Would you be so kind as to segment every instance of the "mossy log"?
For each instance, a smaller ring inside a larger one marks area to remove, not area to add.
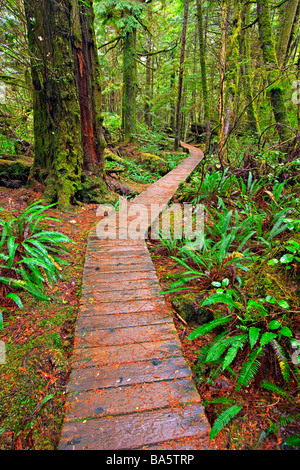
[[[109,150],[107,149],[105,149],[104,154],[105,159],[111,161],[113,161],[119,164],[126,165],[126,161],[122,158],[115,154]]]
[[[0,158],[0,179],[7,181],[12,181],[16,180],[20,181],[25,184],[27,182],[33,162],[33,158],[27,158],[23,156],[15,158],[12,155],[13,159]]]
[[[142,164],[152,172],[157,172],[161,175],[165,175],[166,174],[170,171],[170,167],[168,162],[162,158],[158,156],[154,155],[150,153],[141,153],[138,159],[138,162]]]

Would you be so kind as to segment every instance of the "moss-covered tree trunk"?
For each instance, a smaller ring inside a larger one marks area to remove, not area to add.
[[[81,128],[84,160],[83,165],[84,171],[89,172],[102,178],[104,170],[104,149],[106,144],[103,132],[101,113],[102,102],[101,93],[101,73],[97,49],[94,27],[94,14],[92,1],[88,0],[83,3],[75,1],[71,2],[71,24],[72,42],[75,59],[75,71],[77,88],[81,114]]]
[[[250,25],[250,6],[249,1],[245,0],[242,12],[242,27],[241,34],[240,53],[242,60],[241,72],[243,85],[244,94],[246,99],[247,109],[247,119],[248,129],[252,131],[256,135],[260,133],[260,129],[255,101],[253,99],[253,91],[252,72],[250,50],[250,36],[249,31],[251,30],[247,27]]]
[[[201,77],[202,91],[203,102],[204,112],[204,117],[206,128],[206,150],[208,153],[209,149],[211,136],[210,111],[210,104],[208,90],[207,82],[206,63],[206,58],[204,38],[203,19],[202,2],[201,0],[197,0],[197,7],[198,27],[200,54]]]
[[[289,0],[286,2],[285,9],[284,18],[282,24],[277,44],[277,52],[278,62],[280,66],[285,66],[287,61],[293,31],[295,23],[297,16],[297,11],[299,7],[299,0]]]
[[[225,89],[226,67],[226,51],[227,29],[227,15],[228,11],[227,4],[227,0],[222,0],[221,5],[221,37],[220,60],[220,86],[219,109],[219,130],[218,153],[220,162],[223,167],[223,160],[225,152],[224,142],[225,138],[225,118],[224,114],[225,104]]]
[[[32,177],[45,185],[45,197],[64,207],[75,201],[82,188],[83,169],[102,177],[103,171],[103,151],[105,144],[102,134],[100,115],[101,104],[99,74],[99,67],[97,63],[95,39],[93,33],[93,8],[92,1],[87,1],[84,6],[79,0],[24,0],[27,25],[29,46],[31,53],[31,69],[33,88],[35,155]]]
[[[174,62],[174,50],[172,50],[170,54],[171,64],[172,70],[171,68],[170,79],[170,128],[175,134],[175,126],[176,106],[176,101],[175,92],[176,72]]]
[[[175,139],[174,148],[176,152],[179,147],[179,143],[181,131],[181,109],[182,99],[183,77],[184,71],[183,69],[185,57],[186,37],[188,16],[189,6],[189,0],[185,0],[185,4],[183,21],[182,34],[181,46],[180,63],[179,73],[178,88],[178,93],[176,113],[175,135]]]
[[[129,141],[132,139],[132,134],[136,133],[136,102],[137,80],[136,50],[136,29],[132,28],[131,30],[126,32],[123,44],[123,91],[122,114],[122,127],[125,139]]]
[[[151,55],[153,46],[153,41],[152,36],[148,33],[147,46],[146,71],[146,77],[145,98],[144,113],[145,123],[147,127],[151,127],[151,101],[153,97],[151,93],[151,81],[153,56]],[[148,16],[148,20],[151,25],[153,18],[153,16],[151,8],[149,8]]]
[[[234,127],[237,114],[237,107],[240,72],[240,64],[239,52],[241,29],[241,6],[239,0],[233,0],[232,24],[227,46],[226,49],[226,64],[225,87],[225,93],[224,110],[225,114],[224,119],[224,137],[225,139],[224,144],[228,143],[228,138],[232,128]]]
[[[278,133],[282,141],[287,140],[290,136],[290,135],[287,129],[288,122],[285,104],[285,98],[284,85],[279,78],[280,71],[279,71],[275,44],[272,29],[269,6],[269,0],[257,0],[257,8],[259,31],[260,44],[262,51],[265,64],[267,71],[267,78],[269,86],[268,91],[269,91],[270,101],[275,120],[277,124]]]

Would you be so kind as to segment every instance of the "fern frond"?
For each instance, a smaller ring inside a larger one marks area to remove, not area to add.
[[[226,404],[234,402],[235,400],[231,398],[227,397],[221,397],[219,398],[218,398],[210,400],[204,400],[203,405],[205,407],[210,404],[217,403]]]
[[[223,365],[223,370],[224,370],[229,367],[229,366],[233,361],[235,358],[237,354],[239,349],[242,349],[246,340],[247,336],[248,335],[241,335],[240,340],[235,343],[229,348],[224,360]]]
[[[253,348],[257,341],[260,334],[260,328],[254,327],[250,327],[249,332],[249,340],[251,349],[253,349]]]
[[[211,331],[215,328],[221,325],[223,325],[227,323],[231,320],[231,316],[227,316],[225,317],[221,317],[216,319],[197,328],[193,331],[192,331],[188,337],[189,340],[193,340],[199,337],[200,336],[205,334]]]
[[[282,348],[279,344],[275,339],[271,339],[270,343],[274,351],[280,367],[281,372],[283,377],[286,382],[289,380],[290,376],[290,369],[287,358],[286,357]]]
[[[241,410],[244,407],[236,405],[233,405],[233,406],[224,411],[216,420],[213,425],[210,432],[210,439],[212,439],[217,436],[222,429],[228,424],[230,420],[236,416]]]
[[[226,256],[222,262],[221,267],[224,267],[226,264],[234,259],[238,258],[242,258],[245,256],[242,253],[238,252],[234,252]]]
[[[262,347],[263,347],[270,342],[275,338],[277,337],[277,334],[275,333],[269,332],[265,332],[262,336],[260,340],[260,343]]]
[[[265,381],[263,381],[262,386],[265,389],[273,392],[277,395],[279,395],[289,400],[291,399],[287,392],[280,387],[275,384],[271,382]]]
[[[214,342],[209,351],[206,358],[206,362],[212,362],[217,360],[224,352],[229,346],[237,344],[240,344],[241,339],[242,340],[246,341],[247,335],[243,334],[241,335],[229,337],[227,336],[225,337],[220,339],[218,342]]]
[[[244,363],[240,371],[237,381],[237,386],[236,390],[240,390],[241,386],[247,386],[253,378],[257,372],[261,364],[258,359],[263,353],[263,349],[260,347],[252,352],[249,356],[248,360]]]

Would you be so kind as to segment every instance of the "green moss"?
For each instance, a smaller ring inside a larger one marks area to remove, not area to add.
[[[106,149],[104,152],[104,155],[106,159],[110,161],[114,161],[123,165],[127,164],[126,163],[126,161],[122,158]]]
[[[191,293],[182,295],[177,296],[172,299],[172,304],[175,309],[182,318],[188,323],[195,323],[199,325],[206,323],[214,319],[213,313],[209,310],[200,306],[204,299],[202,295]]]
[[[0,160],[0,178],[4,178],[4,179],[8,178],[12,180],[19,180],[25,183],[27,182],[30,172],[31,167],[33,162],[31,159],[24,159],[26,158],[14,161],[6,160]]]
[[[138,157],[138,162],[140,163],[152,172],[157,172],[161,175],[163,175],[167,174],[170,170],[170,166],[168,162],[160,157],[152,154],[150,153],[141,153],[139,159]]]
[[[81,189],[77,192],[77,199],[84,203],[102,203],[105,196],[107,192],[107,188],[105,183],[99,178],[95,176],[90,176],[83,174],[82,177]]]

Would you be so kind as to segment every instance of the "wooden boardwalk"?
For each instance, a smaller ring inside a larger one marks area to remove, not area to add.
[[[132,201],[126,209],[120,209],[116,239],[101,239],[99,226],[89,234],[84,271],[80,311],[76,326],[74,355],[71,374],[67,390],[66,414],[59,449],[66,450],[189,449],[205,449],[208,445],[209,425],[191,375],[191,371],[184,357],[171,314],[164,301],[154,267],[144,239],[128,240],[128,234],[137,217],[136,209],[141,208],[140,227],[141,233],[145,234],[149,226],[167,204],[176,191],[180,182],[185,180],[204,157],[200,150],[187,146],[191,154],[178,167],[149,187]],[[143,208],[151,209],[152,222]]]

